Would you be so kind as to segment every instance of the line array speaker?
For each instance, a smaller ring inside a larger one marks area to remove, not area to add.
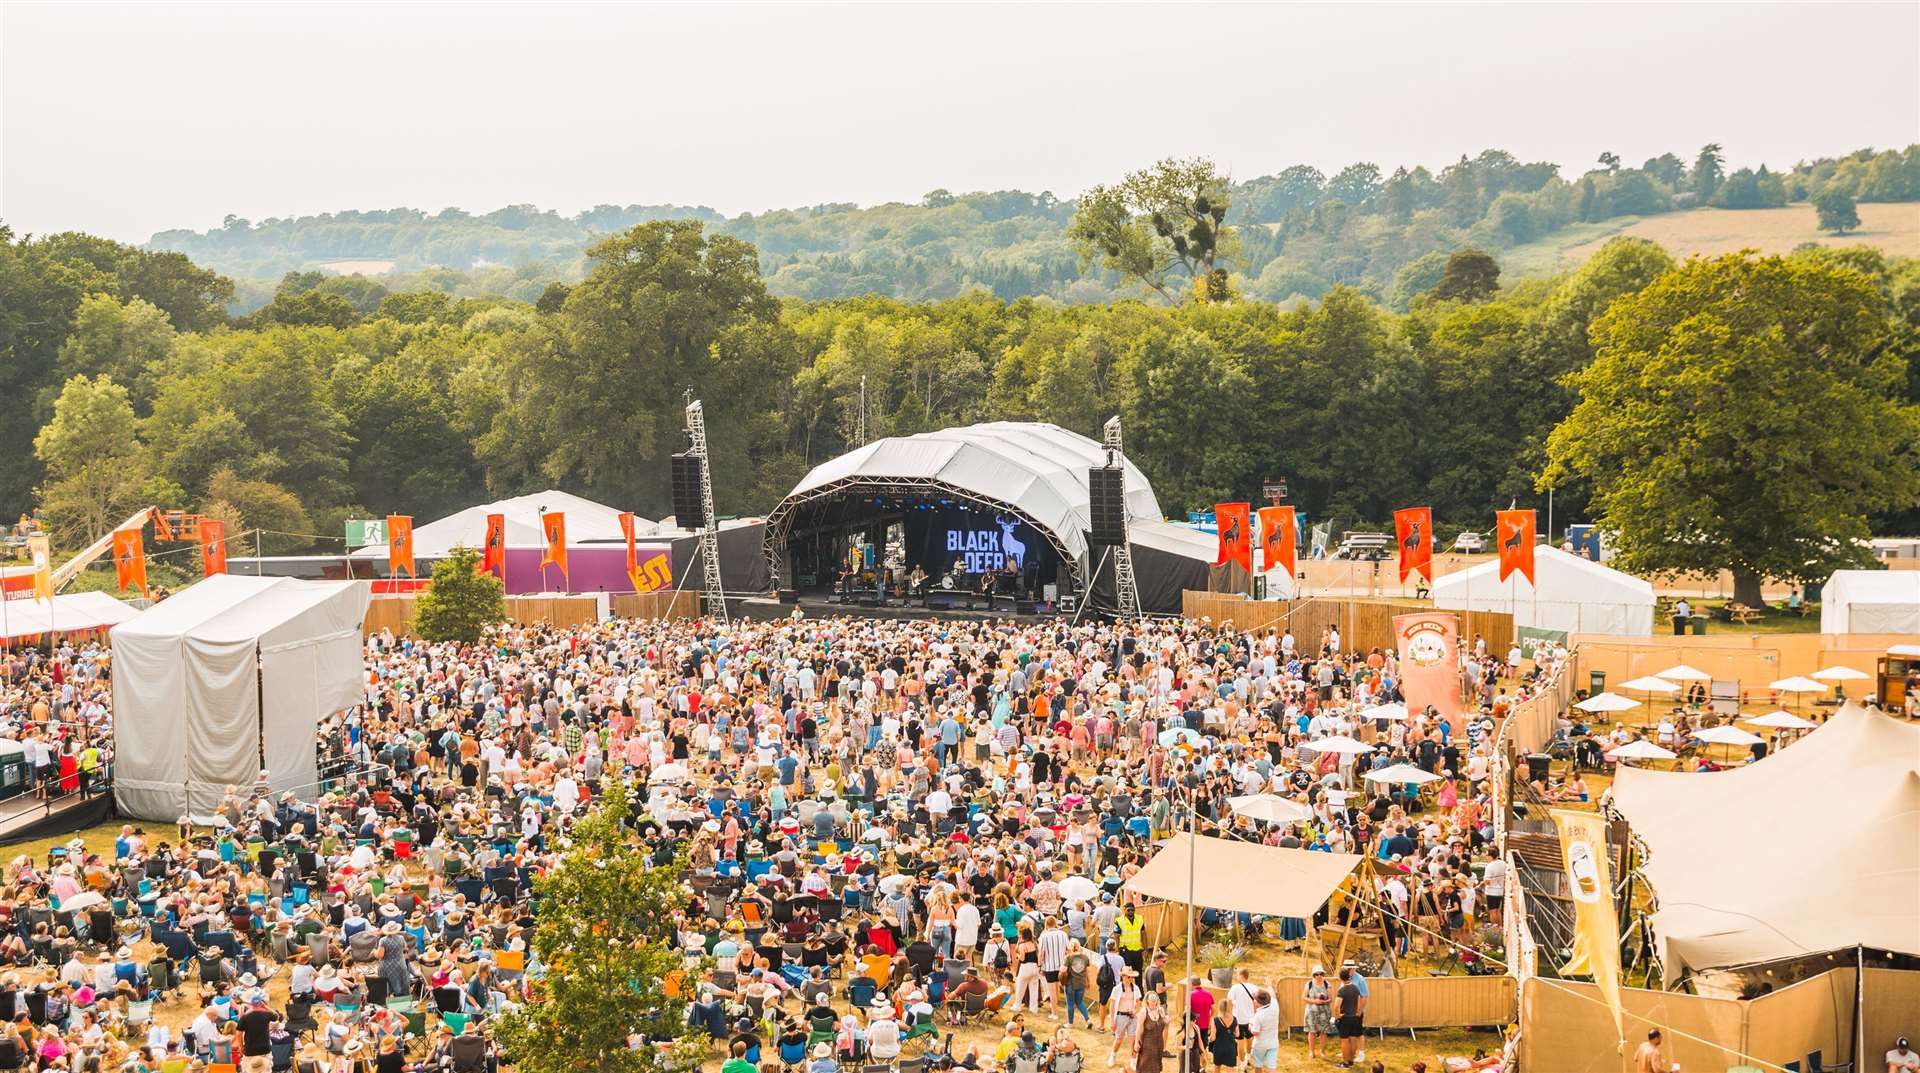
[[[697,455],[681,453],[672,455],[672,505],[676,520],[680,527],[688,529],[704,527],[704,511],[702,491],[702,471],[703,459]]]
[[[1111,546],[1122,542],[1124,526],[1124,473],[1120,467],[1095,467],[1089,469],[1090,517],[1089,542],[1094,545]]]

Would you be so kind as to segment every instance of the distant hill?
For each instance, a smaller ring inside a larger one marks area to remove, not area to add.
[[[1330,176],[1303,165],[1235,184],[1228,223],[1239,225],[1240,247],[1231,265],[1240,294],[1263,300],[1316,299],[1336,285],[1351,286],[1396,307],[1431,284],[1445,255],[1468,244],[1493,252],[1510,277],[1555,272],[1615,233],[1643,234],[1681,253],[1748,246],[1776,249],[1819,240],[1808,200],[1832,187],[1858,199],[1866,231],[1842,239],[1913,253],[1913,202],[1920,201],[1920,145],[1800,163],[1778,174],[1761,167],[1729,170],[1717,145],[1707,145],[1688,163],[1670,152],[1630,169],[1611,153],[1600,154],[1599,166],[1567,179],[1555,162],[1524,162],[1501,150],[1488,150],[1438,170],[1354,164]],[[705,206],[603,205],[572,216],[519,204],[476,216],[458,209],[353,211],[255,222],[232,217],[209,231],[172,230],[155,234],[148,248],[176,251],[237,280],[236,312],[264,302],[285,273],[317,270],[379,274],[388,290],[429,289],[464,295],[499,294],[530,301],[551,281],[577,279],[590,244],[649,220],[692,218],[756,245],[770,289],[778,295],[816,300],[876,293],[906,300],[940,299],[984,289],[1004,299],[1041,295],[1068,302],[1102,302],[1132,293],[1111,275],[1084,272],[1065,232],[1076,204],[1047,192],[996,191],[958,194],[936,189],[914,204],[827,204],[728,217]]]

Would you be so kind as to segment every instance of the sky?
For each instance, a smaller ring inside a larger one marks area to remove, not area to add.
[[[1608,149],[1629,163],[1718,141],[1733,168],[1920,142],[1920,3],[1848,4],[991,4],[55,3],[0,1],[0,220],[19,232],[81,230],[136,243],[165,228],[216,228],[229,213],[255,220],[349,209],[458,207],[478,213],[521,202],[571,213],[596,204],[705,204],[730,213],[829,202],[915,201],[930,190],[1045,189],[1065,198],[1166,156],[1207,155],[1242,180],[1307,162],[1330,173],[1355,160],[1435,167],[1492,146],[1578,174]]]

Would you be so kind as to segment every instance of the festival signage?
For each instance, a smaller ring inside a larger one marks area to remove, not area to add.
[[[1458,622],[1451,612],[1421,612],[1394,617],[1393,625],[1399,656],[1402,693],[1409,711],[1419,711],[1430,705],[1458,731],[1462,712]]]
[[[1607,820],[1595,812],[1556,809],[1550,812],[1560,832],[1567,892],[1575,904],[1576,918],[1569,960],[1560,968],[1560,976],[1591,975],[1611,1013],[1619,1040],[1624,1045],[1624,1020],[1620,986],[1618,918],[1615,909],[1609,863]]]
[[[503,576],[506,562],[505,547],[505,514],[487,514],[482,558],[477,572],[493,574],[497,577]]]
[[[199,526],[199,537],[204,565],[204,575],[208,577],[228,573],[225,524],[223,520],[203,519]]]
[[[1284,568],[1290,578],[1296,571],[1296,554],[1297,526],[1294,506],[1261,507],[1257,515],[1260,523],[1264,565],[1266,570]]]
[[[148,585],[141,529],[116,530],[111,538],[119,590],[124,592],[131,584],[137,586],[144,596],[151,597]]]
[[[996,517],[994,528],[949,528],[944,534],[944,549],[950,562],[958,560],[964,573],[981,574],[999,570],[1009,559],[1017,570],[1024,568],[1027,545],[1016,533],[1019,523],[1017,518]]]
[[[546,565],[558,565],[561,571],[563,583],[567,583],[568,571],[568,550],[566,542],[565,517],[563,512],[541,515],[542,526],[546,544],[540,563],[540,569],[543,582]]]
[[[393,576],[403,571],[410,577],[418,577],[415,563],[412,520],[412,516],[390,515],[385,519],[388,537],[389,576]]]
[[[1414,507],[1395,511],[1394,517],[1399,555],[1400,582],[1404,585],[1409,575],[1416,571],[1424,575],[1429,584],[1433,581],[1432,555],[1433,543],[1431,507]]]
[[[1534,553],[1535,543],[1535,510],[1498,510],[1496,531],[1499,566],[1499,580],[1504,581],[1517,569],[1531,585],[1535,583]]]
[[[1548,643],[1564,647],[1570,643],[1570,632],[1530,626],[1517,626],[1516,631],[1516,638],[1523,659],[1534,660],[1541,645]]]
[[[28,545],[33,569],[32,582],[34,600],[51,600],[54,594],[50,561],[51,557],[49,539],[45,533],[36,532],[28,537]]]
[[[384,519],[350,519],[345,521],[345,543],[349,550],[367,546],[388,543],[387,524]]]
[[[1242,502],[1217,504],[1215,514],[1218,542],[1218,552],[1214,567],[1236,562],[1251,575],[1252,572],[1252,550],[1250,504]]]

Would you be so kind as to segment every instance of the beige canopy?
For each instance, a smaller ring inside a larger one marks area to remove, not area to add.
[[[1359,862],[1359,856],[1269,846],[1210,837],[1177,835],[1163,842],[1154,857],[1124,886],[1143,897],[1188,904],[1191,882],[1191,903],[1206,908],[1287,917],[1311,917]],[[1190,859],[1198,865],[1189,874]]]
[[[1861,946],[1920,956],[1920,728],[1849,703],[1802,740],[1750,765],[1713,773],[1680,773],[1621,767],[1614,783],[1612,800],[1650,850],[1642,870],[1655,889],[1660,908],[1652,920],[1670,975],[1683,966],[1697,969],[1750,964]]]

